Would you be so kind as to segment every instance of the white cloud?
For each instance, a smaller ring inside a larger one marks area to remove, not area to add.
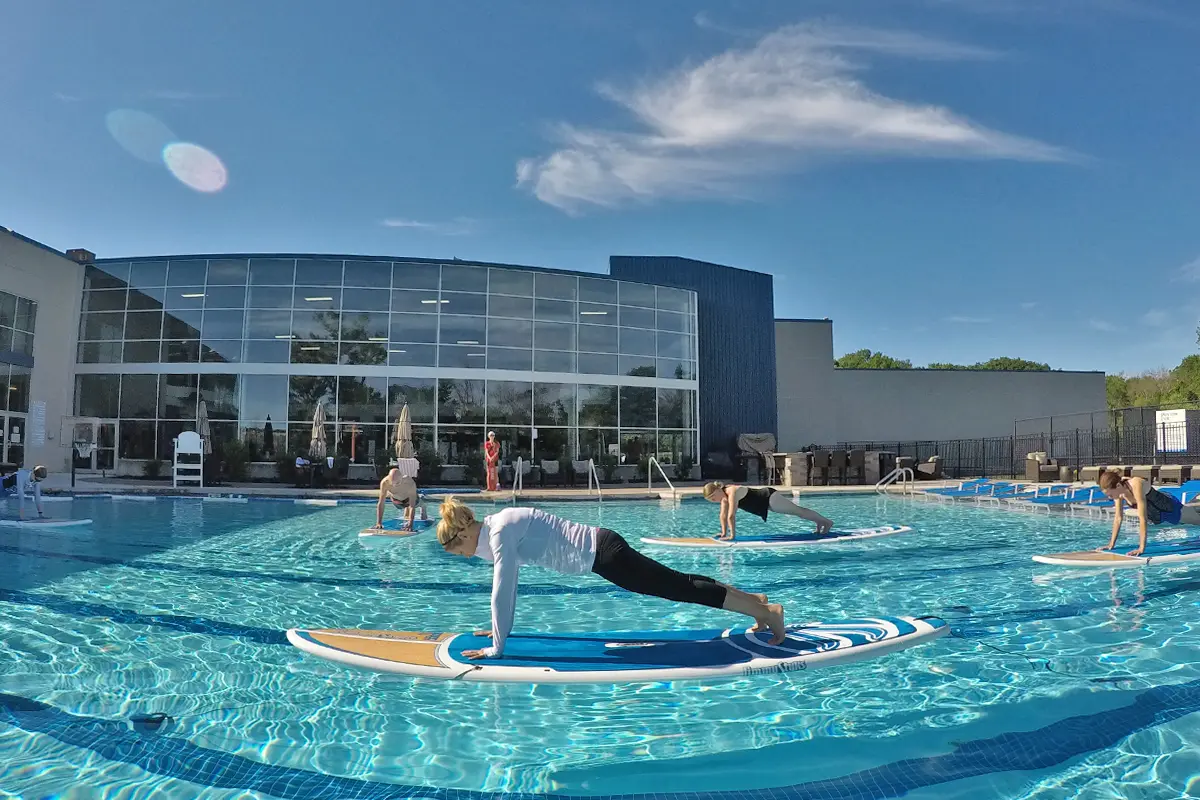
[[[1189,282],[1200,282],[1200,256],[1192,261],[1185,264],[1178,269],[1175,280]]]
[[[986,318],[965,316],[952,316],[945,318],[946,322],[957,324],[986,324],[992,321],[990,318]]]
[[[1038,302],[1034,301],[1028,301],[1026,302],[1022,302],[1019,306],[1024,310],[1031,310],[1038,306]]]
[[[400,218],[391,218],[381,221],[384,227],[417,230],[433,234],[451,236],[467,235],[474,230],[475,223],[472,219],[461,217],[451,221],[439,222]]]
[[[1116,326],[1109,322],[1103,320],[1091,319],[1088,324],[1092,328],[1099,331],[1110,332],[1116,331]]]
[[[942,107],[904,102],[874,92],[857,77],[864,67],[847,56],[855,52],[941,60],[992,57],[991,52],[908,33],[798,25],[772,32],[747,49],[734,49],[626,90],[602,84],[600,94],[630,112],[641,125],[641,131],[627,132],[559,125],[555,133],[560,147],[549,155],[519,161],[516,181],[546,203],[568,211],[665,197],[746,194],[749,180],[793,169],[816,157],[878,156],[1001,159],[1042,162],[1066,161],[1071,155],[1059,147],[980,126]]]
[[[82,100],[80,96],[68,93],[56,91],[53,95],[56,99],[62,102],[71,103],[78,102]]]
[[[189,101],[217,99],[221,99],[223,95],[215,93],[196,92],[183,90],[174,90],[167,89],[163,90],[150,90],[142,93],[142,97],[149,99],[184,102]]]
[[[1170,315],[1165,310],[1159,309],[1152,309],[1144,314],[1140,319],[1144,324],[1155,327],[1164,327],[1170,320]]]

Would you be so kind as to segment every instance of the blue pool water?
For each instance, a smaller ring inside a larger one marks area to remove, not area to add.
[[[707,684],[528,686],[422,681],[364,673],[304,655],[287,644],[282,633],[291,626],[466,630],[488,624],[489,567],[445,555],[428,534],[365,550],[356,533],[371,522],[371,506],[306,507],[274,502],[77,500],[52,506],[53,513],[96,520],[85,529],[0,529],[0,795],[30,798],[380,798],[424,796],[475,800],[501,792],[540,796],[704,793],[711,800],[811,798],[1176,798],[1200,793],[1200,565],[1092,572],[1035,565],[1029,555],[1097,546],[1106,538],[1109,522],[873,497],[806,499],[843,529],[891,523],[914,526],[913,533],[786,554],[646,550],[673,566],[769,593],[793,621],[877,614],[938,614],[951,621],[956,636],[879,659],[825,670]],[[699,627],[735,623],[733,615],[629,595],[592,576],[562,576],[526,568],[517,627],[558,631]],[[718,527],[713,505],[604,502],[543,505],[549,511],[615,529],[635,544],[642,535],[698,535]],[[153,732],[137,729],[130,716],[163,711],[175,719]],[[738,529],[748,535],[768,528],[743,514]]]

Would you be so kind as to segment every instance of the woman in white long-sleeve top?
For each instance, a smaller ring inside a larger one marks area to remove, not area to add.
[[[470,508],[451,497],[442,502],[437,538],[447,552],[467,557],[478,557],[494,563],[491,604],[492,630],[481,634],[491,636],[493,643],[489,648],[464,653],[472,659],[502,656],[505,642],[514,622],[519,567],[528,563],[564,574],[593,573],[630,592],[733,611],[754,618],[758,629],[772,630],[771,644],[780,644],[786,636],[782,606],[768,603],[767,596],[748,593],[701,575],[684,574],[665,566],[634,550],[620,535],[610,530],[573,522],[532,508],[507,508],[478,522]]]

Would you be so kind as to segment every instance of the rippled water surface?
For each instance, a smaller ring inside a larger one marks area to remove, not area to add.
[[[356,535],[374,515],[371,506],[304,507],[283,503],[79,500],[54,505],[53,514],[94,518],[94,526],[59,530],[0,529],[0,794],[34,798],[403,797],[413,787],[583,795],[787,788],[789,797],[1080,798],[1200,796],[1200,639],[1200,565],[1096,572],[1037,566],[1029,555],[1102,545],[1108,521],[871,497],[813,497],[806,501],[844,528],[906,523],[913,533],[789,554],[650,551],[670,565],[771,594],[793,621],[875,614],[937,614],[952,622],[955,636],[876,660],[830,669],[709,684],[530,686],[450,683],[373,675],[305,656],[287,644],[282,632],[291,626],[464,630],[488,624],[489,567],[445,555],[429,534],[366,550]],[[733,615],[629,595],[592,576],[562,576],[526,567],[517,619],[518,629],[573,631],[697,627],[735,623]],[[604,502],[543,505],[551,512],[618,530],[635,544],[641,536],[710,534],[718,526],[713,505]],[[129,723],[130,716],[153,711],[173,717],[153,732]],[[764,524],[742,514],[738,528],[749,534]]]

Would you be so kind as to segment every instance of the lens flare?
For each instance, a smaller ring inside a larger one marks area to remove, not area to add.
[[[226,168],[214,153],[196,144],[185,142],[172,142],[163,149],[162,158],[167,167],[176,178],[185,185],[197,191],[209,193],[218,192],[226,186],[228,176]]]
[[[163,122],[148,113],[131,109],[116,109],[106,114],[106,126],[110,134],[121,147],[136,158],[151,163],[158,163],[162,150],[170,143],[178,138]]]

